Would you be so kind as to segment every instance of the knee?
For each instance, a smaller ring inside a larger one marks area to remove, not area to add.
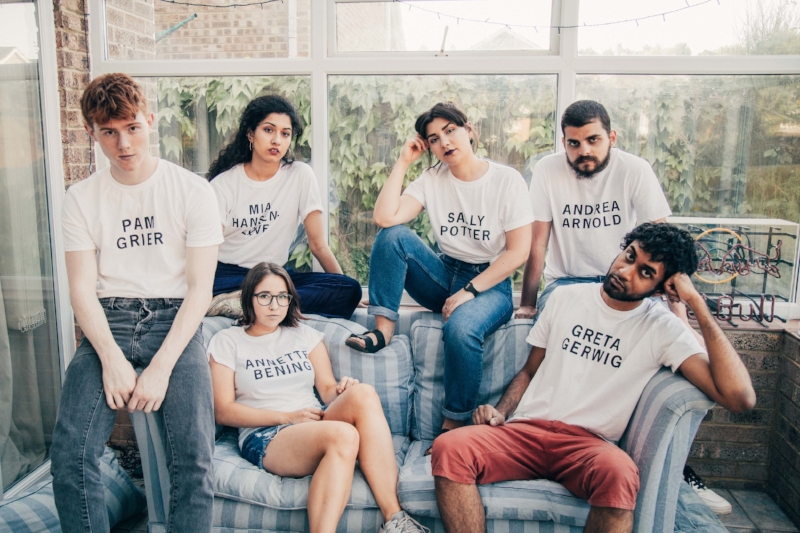
[[[476,458],[472,452],[474,447],[470,444],[471,438],[458,431],[450,431],[440,435],[433,443],[431,455],[432,474],[437,477],[445,478],[463,484],[475,484],[477,476]]]
[[[477,328],[473,320],[469,320],[461,316],[451,316],[449,320],[444,324],[443,331],[443,338],[445,345],[455,346],[473,344],[482,345],[484,338],[482,331]]]
[[[377,408],[381,408],[380,398],[372,385],[363,383],[359,383],[348,388],[345,392],[347,401],[352,403],[359,410],[364,410]]]
[[[354,426],[350,424],[342,422],[327,422],[330,426],[326,435],[326,454],[333,454],[345,459],[350,459],[354,462],[359,450],[360,439],[358,432]]]
[[[628,455],[621,451],[596,464],[591,477],[591,490],[590,503],[598,500],[609,501],[614,503],[618,502],[635,501],[640,485],[639,473],[638,468]],[[599,505],[613,507],[617,505]]]
[[[389,247],[399,243],[408,238],[416,237],[416,234],[407,227],[403,225],[398,225],[380,230],[376,236],[373,246],[373,254],[376,249],[380,249],[384,247]]]

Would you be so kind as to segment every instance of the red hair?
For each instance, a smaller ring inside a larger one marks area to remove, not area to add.
[[[98,124],[104,124],[113,119],[134,119],[139,111],[147,113],[147,101],[143,90],[130,76],[120,73],[113,73],[101,76],[92,80],[85,90],[80,101],[82,114],[85,122],[91,126]]]

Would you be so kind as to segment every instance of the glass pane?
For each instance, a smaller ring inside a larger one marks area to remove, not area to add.
[[[800,107],[800,76],[662,76],[584,75],[577,78],[577,97],[601,101],[608,109],[617,136],[617,147],[647,159],[653,167],[675,215],[698,235],[708,229],[722,227],[736,233],[714,230],[703,238],[707,244],[709,264],[706,279],[715,283],[703,287],[706,292],[731,294],[731,283],[723,281],[735,273],[738,277],[733,287],[754,295],[764,292],[786,298],[790,297],[800,215]],[[736,246],[727,259],[722,256]]]
[[[164,59],[183,60],[191,59],[272,58],[308,57],[310,52],[310,0],[291,0],[255,5],[246,0],[204,0],[186,3],[179,0],[106,0],[107,51],[109,59],[130,60]]]
[[[50,447],[60,389],[60,376],[46,187],[38,63],[38,34],[35,3],[0,4],[0,144],[0,487],[4,490],[45,461]]]
[[[586,55],[769,55],[800,54],[800,3],[784,0],[726,0],[722,2],[696,2],[688,3],[683,0],[618,0],[612,3],[592,1],[581,1],[579,20],[579,53]],[[623,20],[631,22],[616,23]]]
[[[365,51],[486,51],[512,50],[549,51],[551,0],[457,0],[435,1],[422,1],[336,3],[337,51],[342,52]]]
[[[278,94],[287,98],[296,106],[306,126],[302,135],[292,147],[295,159],[311,163],[310,78],[306,76],[254,76],[250,77],[179,77],[141,78],[137,79],[147,92],[151,111],[156,114],[158,127],[153,139],[153,151],[161,157],[203,176],[207,173],[210,165],[236,133],[242,111],[253,98],[267,94]],[[308,270],[312,267],[311,253],[306,244],[306,237],[301,224],[293,245],[288,266],[301,271]]]
[[[527,76],[481,75],[475,76],[329,76],[330,180],[332,199],[330,220],[331,246],[345,273],[366,285],[368,281],[369,255],[378,227],[373,223],[372,212],[377,196],[399,154],[403,143],[414,134],[413,126],[417,116],[437,102],[451,100],[459,104],[476,127],[479,136],[478,155],[512,166],[518,170],[529,180],[531,168],[540,158],[554,151],[554,119],[556,107],[556,75]],[[423,213],[408,225],[434,248],[434,240],[427,214]],[[405,185],[417,178],[430,163],[424,155],[407,172]],[[515,277],[516,283],[521,280],[519,273]]]

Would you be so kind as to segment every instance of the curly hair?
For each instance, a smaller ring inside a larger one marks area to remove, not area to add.
[[[128,74],[118,73],[110,73],[96,78],[87,86],[80,100],[81,112],[86,123],[91,126],[108,123],[111,119],[124,120],[133,120],[139,111],[146,114],[148,110],[146,97],[142,88]]]
[[[254,99],[246,107],[241,116],[238,130],[233,140],[224,148],[220,152],[219,156],[210,166],[206,178],[210,181],[220,174],[240,164],[252,161],[252,149],[248,134],[255,131],[258,126],[268,115],[275,113],[287,115],[291,121],[293,139],[295,140],[302,135],[304,128],[303,121],[294,105],[287,99],[278,95],[266,95]],[[290,147],[282,159],[284,165],[289,165],[295,160]]]
[[[625,249],[634,241],[638,242],[641,249],[650,254],[653,261],[662,263],[665,269],[664,280],[668,279],[674,274],[678,272],[684,273],[690,276],[697,270],[698,260],[695,241],[689,232],[671,224],[665,223],[643,223],[625,235],[621,248]]]

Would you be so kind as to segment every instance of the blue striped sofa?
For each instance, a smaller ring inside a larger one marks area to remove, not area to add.
[[[443,365],[442,316],[425,311],[403,311],[393,341],[377,355],[367,355],[351,350],[343,342],[352,333],[361,333],[375,324],[360,308],[350,321],[309,316],[309,325],[323,332],[336,377],[348,374],[376,387],[389,422],[400,475],[398,493],[402,506],[435,533],[444,532],[435,499],[429,459],[423,455],[436,435],[441,423]],[[635,516],[635,531],[673,533],[683,465],[698,426],[713,403],[685,379],[664,368],[647,385],[620,445],[630,454],[640,469],[641,485]],[[234,429],[220,428],[214,458],[214,532],[227,533],[308,531],[306,508],[310,478],[280,478],[253,466],[240,456]],[[533,532],[576,533],[582,531],[590,506],[553,481],[539,480],[501,483],[479,487],[487,513],[488,532]],[[159,417],[136,413],[133,422],[142,455],[147,494],[150,533],[166,532],[166,512],[169,507],[169,479]],[[527,358],[529,347],[525,342],[532,320],[511,320],[486,340],[487,354],[480,403],[494,403]],[[336,532],[377,532],[383,519],[362,474],[356,471],[350,499]],[[232,324],[228,318],[205,318],[203,324],[206,344],[214,333]]]

